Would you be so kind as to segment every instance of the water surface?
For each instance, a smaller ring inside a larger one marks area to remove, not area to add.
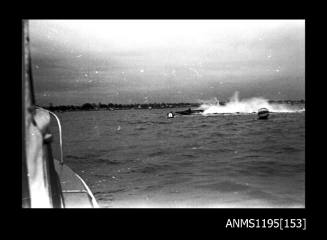
[[[305,112],[285,113],[273,113],[268,120],[257,120],[256,114],[202,116],[181,116],[171,119],[166,119],[167,109],[154,109],[150,110],[130,110],[71,112],[57,113],[62,123],[65,162],[75,171],[83,177],[93,192],[101,207],[254,207],[304,207],[305,165],[304,151],[305,139]],[[53,122],[52,129],[57,140],[57,128]],[[57,145],[53,148],[58,151]],[[171,109],[175,111],[184,109]]]

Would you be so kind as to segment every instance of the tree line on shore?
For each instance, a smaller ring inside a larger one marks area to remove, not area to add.
[[[105,104],[101,103],[95,104],[97,103],[85,103],[81,105],[63,105],[53,106],[53,104],[49,104],[49,106],[45,106],[43,107],[51,111],[76,111],[107,110],[111,111],[116,110],[141,109],[157,109],[170,108],[191,107],[198,107],[201,105],[197,103],[153,103],[131,104],[119,104],[111,103]]]
[[[176,108],[181,108],[185,107],[189,108],[194,107],[199,107],[202,103],[147,103],[137,104],[139,103],[131,104],[120,104],[112,103],[104,104],[100,102],[98,104],[94,103],[85,103],[81,105],[61,105],[55,106],[51,103],[47,106],[42,106],[46,109],[53,111],[86,111],[107,110],[111,111],[116,110],[141,109],[153,109]],[[269,103],[290,104],[303,104],[306,102],[302,99],[303,100],[269,100]],[[227,102],[219,102],[220,105],[225,105]]]

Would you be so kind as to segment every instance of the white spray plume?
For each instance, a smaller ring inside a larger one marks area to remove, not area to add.
[[[297,106],[291,106],[284,104],[270,104],[267,99],[261,97],[257,97],[246,99],[239,100],[239,93],[236,91],[229,101],[224,105],[220,105],[218,99],[216,98],[212,101],[208,101],[199,107],[204,110],[203,115],[211,114],[224,113],[257,113],[259,108],[267,108],[271,112],[298,112],[305,111],[303,107],[302,109]]]

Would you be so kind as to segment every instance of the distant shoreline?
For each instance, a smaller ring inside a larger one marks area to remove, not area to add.
[[[71,111],[101,111],[105,110],[110,111],[118,110],[143,109],[156,109],[179,108],[183,108],[200,107],[203,103],[159,103],[127,104],[117,104],[111,103],[107,104],[97,103],[99,104],[93,103],[87,103],[80,105],[62,105],[54,106],[50,103],[49,106],[44,106],[42,107],[51,111],[58,111],[62,112]],[[305,104],[305,100],[269,100],[268,103],[287,104]],[[219,102],[220,105],[224,105],[228,102]]]

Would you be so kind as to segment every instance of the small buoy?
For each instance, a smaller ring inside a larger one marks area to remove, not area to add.
[[[167,115],[168,118],[174,118],[174,116],[173,112],[169,112]]]

